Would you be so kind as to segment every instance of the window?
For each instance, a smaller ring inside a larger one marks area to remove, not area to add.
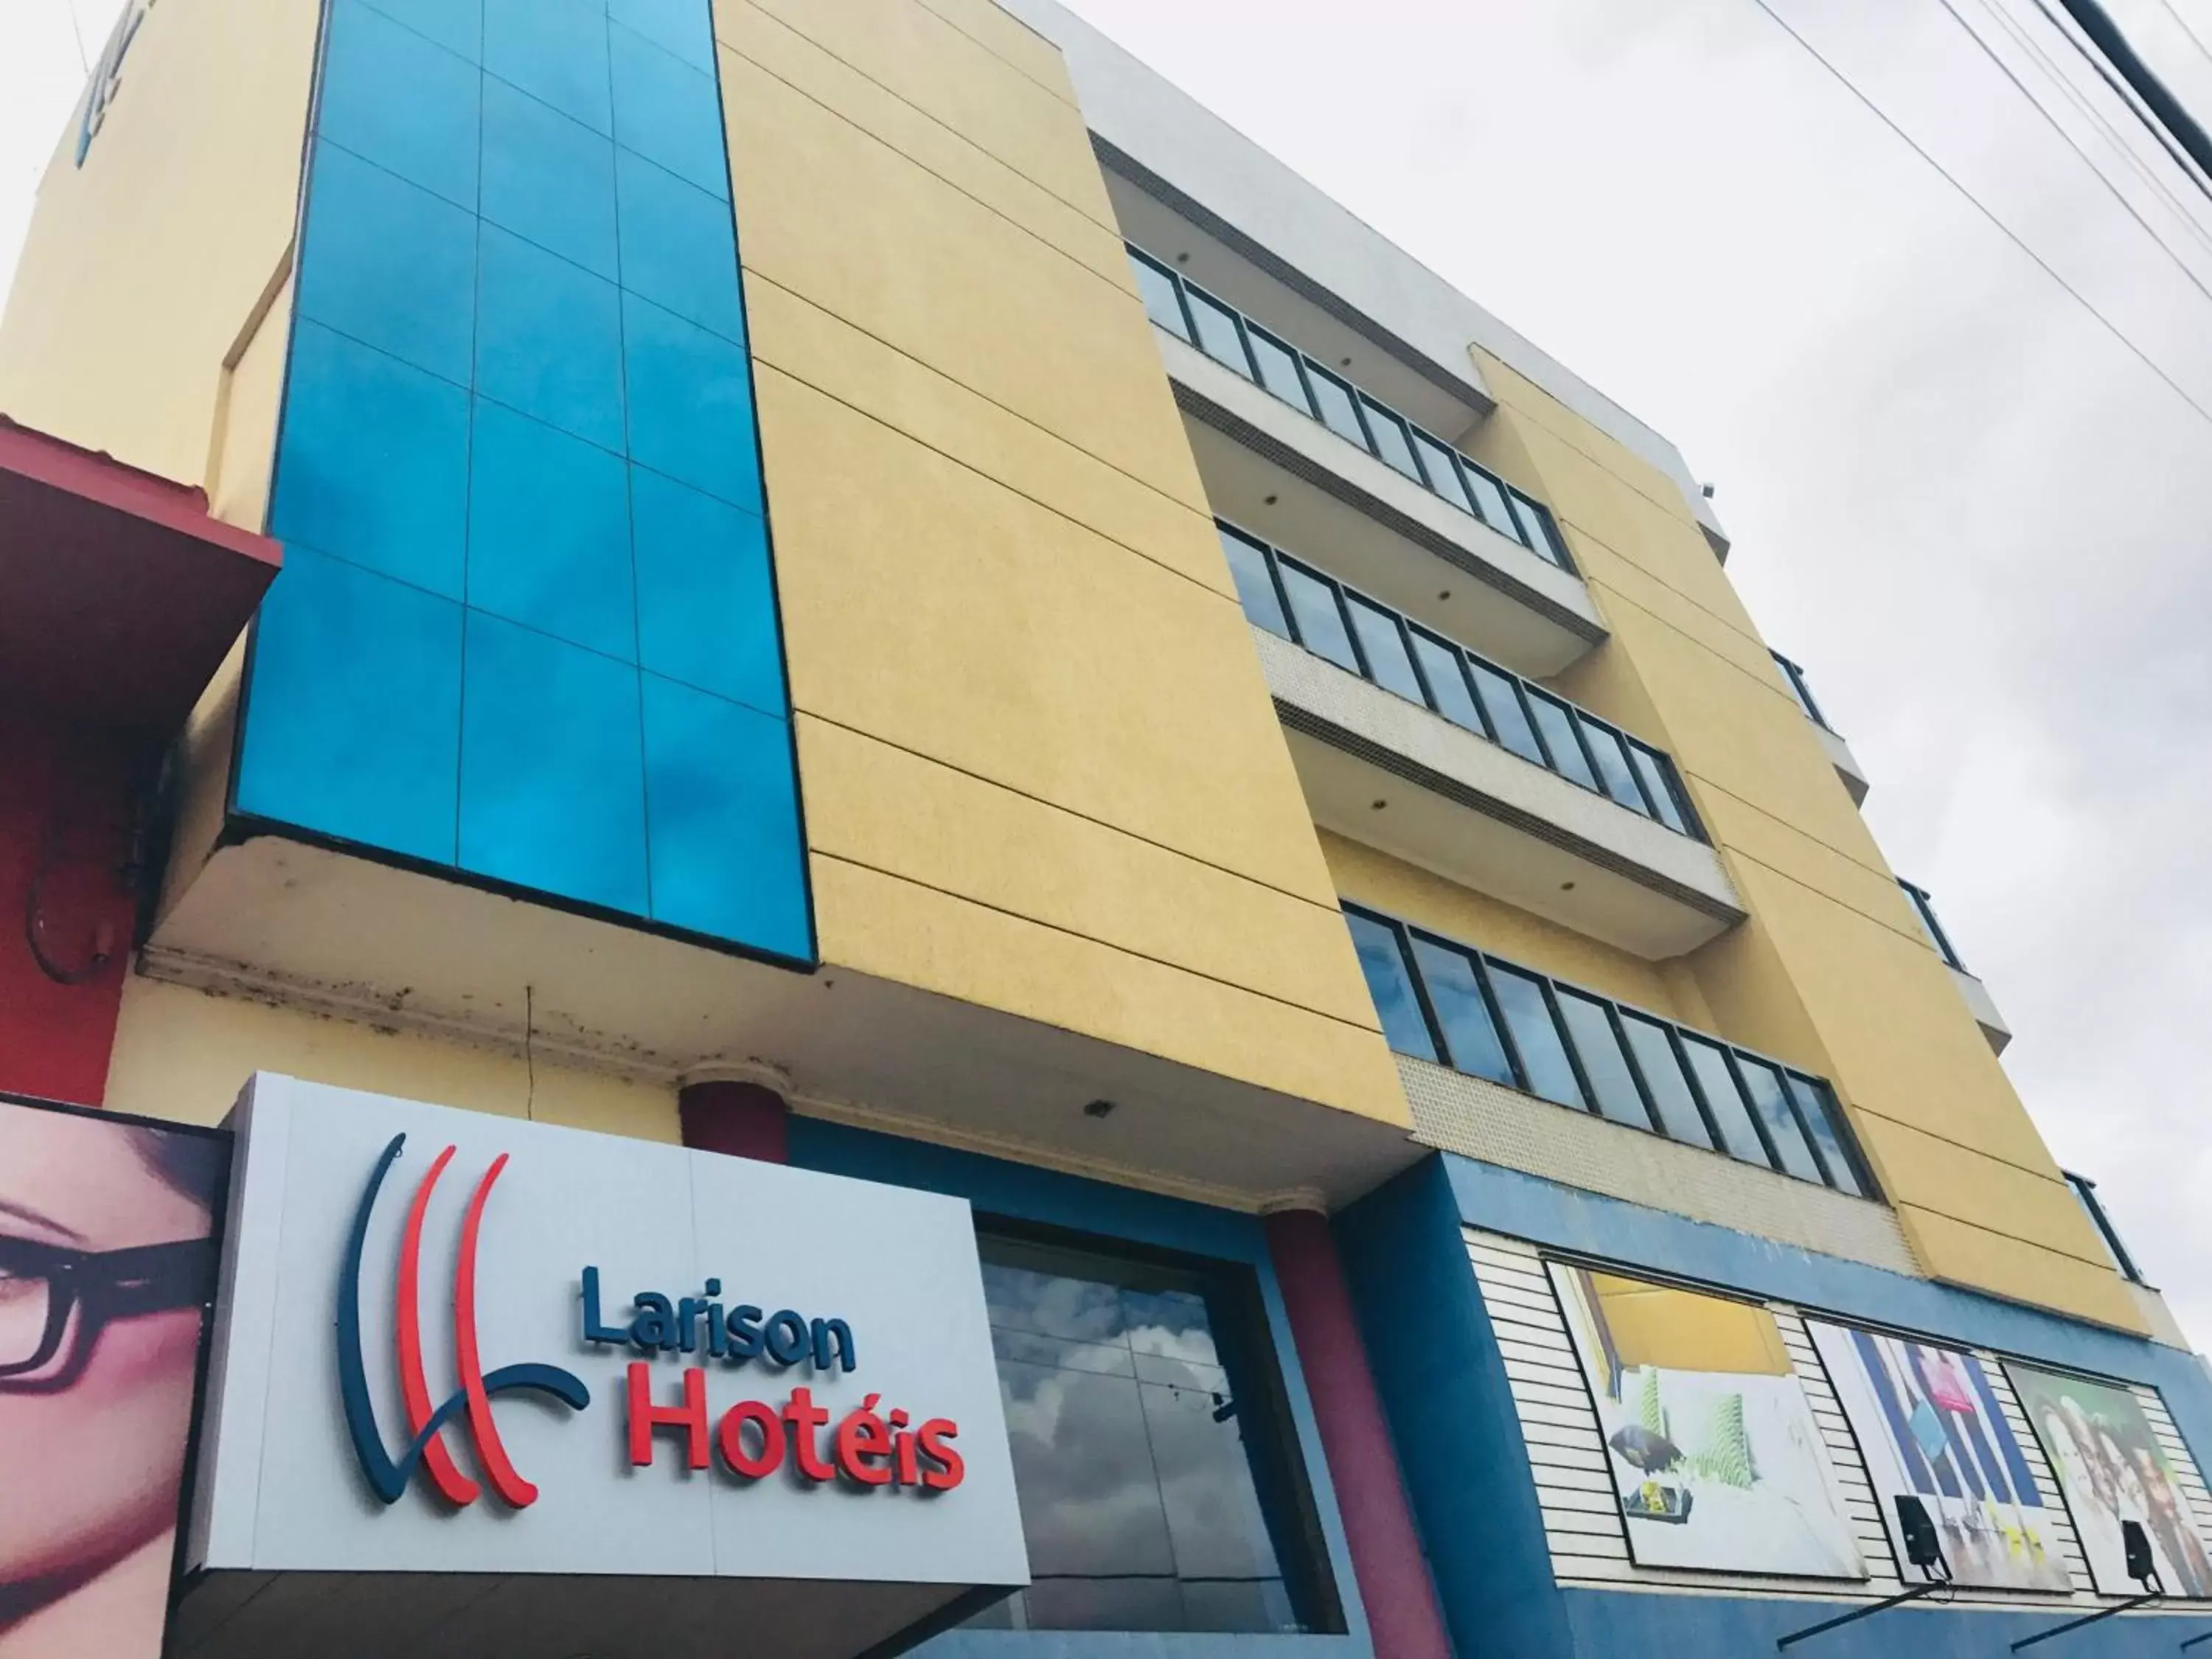
[[[1585,1104],[1583,1092],[1550,1006],[1544,981],[1532,975],[1503,966],[1492,959],[1486,963],[1490,981],[1521,1062],[1522,1073],[1530,1091],[1560,1104],[1580,1107]]]
[[[1554,992],[1559,1006],[1600,1111],[1608,1118],[1639,1128],[1650,1129],[1651,1121],[1607,1004],[1579,993],[1561,987]]]
[[[1810,691],[1801,667],[1778,653],[1771,653],[1793,698],[1807,717],[1826,730],[1827,724]]]
[[[1511,493],[1514,514],[1521,526],[1522,537],[1531,549],[1563,568],[1572,569],[1561,538],[1547,509],[1516,490]]]
[[[1425,707],[1425,699],[1396,615],[1362,599],[1347,595],[1347,602],[1356,635],[1365,657],[1368,678],[1386,689]]]
[[[1668,757],[1632,739],[1629,740],[1630,757],[1660,820],[1680,833],[1693,834]]]
[[[1517,682],[1501,672],[1470,659],[1469,669],[1485,712],[1500,744],[1536,764],[1547,766],[1550,763],[1530,722]]]
[[[1463,467],[1463,477],[1474,498],[1479,516],[1492,528],[1510,538],[1520,540],[1520,533],[1515,526],[1502,486],[1486,472],[1470,465]]]
[[[1251,621],[1285,638],[1293,637],[1275,586],[1266,549],[1223,526],[1218,532],[1243,611]]]
[[[1814,1077],[1358,907],[1342,907],[1387,1036],[1395,1050],[1630,1126],[1862,1198],[1875,1191],[1828,1085]]]
[[[1187,341],[1191,340],[1191,329],[1182,310],[1178,280],[1167,267],[1132,249],[1130,252],[1139,290],[1149,318],[1156,324]]]
[[[1711,1120],[1718,1130],[1723,1149],[1738,1159],[1772,1167],[1725,1051],[1711,1041],[1686,1036],[1680,1041],[1693,1079],[1704,1098]]]
[[[1288,561],[1278,561],[1278,568],[1299,644],[1353,673],[1362,671],[1333,585]]]
[[[2119,1237],[2100,1200],[2096,1197],[2096,1183],[2086,1177],[2067,1171],[2063,1176],[2091,1220],[2119,1272],[2130,1281],[2140,1284],[2146,1282]]]
[[[1529,710],[1542,737],[1554,770],[1595,792],[1599,787],[1577,735],[1575,716],[1566,703],[1532,689],[1526,694]]]
[[[1384,461],[1417,483],[1424,482],[1412,447],[1409,432],[1404,422],[1395,414],[1363,396],[1361,401],[1376,453]]]
[[[1273,1633],[1341,1631],[1343,1624],[1315,1540],[1318,1534],[1257,1291],[1249,1273],[1212,1263],[1128,1252],[989,1220],[979,1226],[979,1250],[1032,1583],[971,1622],[1000,1629]]]
[[[1416,933],[1412,937],[1414,956],[1447,1050],[1445,1061],[1459,1071],[1512,1086],[1518,1086],[1516,1076],[1498,1031],[1496,1019],[1480,983],[1473,960],[1464,952]]]
[[[1322,422],[1340,435],[1364,449],[1370,446],[1360,421],[1355,394],[1348,384],[1307,358],[1305,362],[1307,378]]]
[[[1315,413],[1305,386],[1297,354],[1285,343],[1248,322],[1247,336],[1259,373],[1260,383],[1269,392],[1310,416]]]
[[[1410,629],[1413,650],[1431,695],[1431,705],[1451,721],[1478,735],[1488,736],[1464,674],[1459,653],[1447,643],[1416,627]]]
[[[1582,732],[1606,793],[1620,804],[1650,817],[1653,810],[1644,800],[1643,789],[1632,766],[1620,733],[1585,718],[1580,721]]]
[[[1428,487],[1450,503],[1472,514],[1476,511],[1453,454],[1446,446],[1416,428],[1412,433]]]
[[[1394,1051],[1434,1061],[1438,1056],[1421,1010],[1399,931],[1392,925],[1358,913],[1346,913],[1360,965],[1372,996],[1386,1039]]]
[[[1254,371],[1245,349],[1240,319],[1236,312],[1188,283],[1183,286],[1197,337],[1196,343],[1209,355],[1247,378],[1254,378]]]
[[[1548,509],[1520,492],[1509,489],[1475,463],[1223,302],[1186,282],[1169,266],[1127,244],[1146,309],[1155,323],[1191,343],[1353,443],[1369,450],[1408,478],[1571,573],[1575,568]]]
[[[1928,938],[1947,965],[1961,972],[1967,972],[1933,909],[1929,894],[1911,883],[1899,878],[1899,884],[1907,896]]]

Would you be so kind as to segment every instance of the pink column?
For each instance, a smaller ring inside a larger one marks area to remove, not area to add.
[[[683,1144],[688,1147],[776,1164],[788,1163],[787,1103],[773,1090],[757,1083],[735,1080],[708,1080],[685,1084],[679,1091],[678,1108]]]
[[[1327,1218],[1310,1210],[1276,1212],[1265,1218],[1270,1252],[1290,1320],[1292,1339],[1312,1404],[1377,1659],[1454,1659],[1413,1522],[1384,1413],[1368,1364],[1351,1297]]]

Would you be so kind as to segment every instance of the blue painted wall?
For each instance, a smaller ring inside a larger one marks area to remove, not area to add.
[[[1261,1223],[1257,1218],[1035,1168],[797,1116],[789,1122],[788,1157],[793,1165],[966,1198],[980,1212],[1250,1267],[1257,1282],[1347,1632],[1339,1636],[955,1630],[916,1650],[935,1659],[1376,1659],[1339,1510]]]
[[[806,963],[815,951],[708,0],[330,0],[311,152],[295,319],[270,526],[288,553],[256,630],[234,803],[238,813],[481,880]]]
[[[1560,1589],[1553,1582],[1535,1492],[1499,1354],[1461,1237],[1462,1224],[1798,1305],[2157,1388],[2192,1448],[2212,1444],[2212,1381],[2193,1355],[2025,1307],[1782,1244],[1449,1155],[1435,1156],[1340,1215],[1337,1231],[1431,1565],[1461,1659],[1626,1659],[1651,1654],[1771,1659],[1778,1636],[1836,1615],[1834,1604],[1735,1596]],[[2004,1656],[2012,1642],[2074,1614],[1965,1609],[1903,1609],[1814,1639],[1803,1650],[1814,1659],[1882,1659],[1900,1650],[1938,1659]],[[2174,1652],[2182,1638],[2212,1629],[2212,1613],[2200,1618],[2120,1617],[2061,1639],[2051,1650],[2100,1659]]]

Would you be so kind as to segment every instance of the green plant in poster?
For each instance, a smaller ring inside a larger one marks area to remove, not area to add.
[[[1717,1407],[1705,1443],[1686,1458],[1692,1472],[1700,1477],[1741,1489],[1750,1489],[1757,1479],[1758,1470],[1745,1421],[1743,1395],[1734,1393],[1724,1397]]]
[[[1652,1435],[1663,1437],[1668,1434],[1667,1419],[1660,1393],[1660,1376],[1657,1368],[1646,1366],[1644,1370],[1638,1407],[1638,1421],[1642,1427]]]

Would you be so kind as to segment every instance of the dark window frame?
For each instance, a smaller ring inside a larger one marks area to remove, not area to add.
[[[1561,1109],[1577,1109],[1535,1091],[1520,1044],[1491,983],[1493,969],[1513,973],[1534,981],[1583,1099],[1580,1110],[1620,1127],[1638,1128],[1604,1114],[1571,1028],[1560,1010],[1562,991],[1599,1006],[1634,1082],[1648,1123],[1641,1132],[1848,1196],[1882,1203],[1881,1192],[1832,1084],[1814,1073],[1643,1008],[1357,902],[1342,899],[1341,910],[1391,934],[1435,1061],[1465,1076],[1484,1076],[1459,1067],[1431,996],[1415,939],[1473,963],[1473,976],[1519,1091]],[[1626,1024],[1630,1016],[1661,1031],[1711,1144],[1704,1147],[1674,1137]],[[1691,1060],[1685,1039],[1693,1038],[1718,1051],[1728,1078],[1735,1087],[1765,1162],[1738,1157],[1729,1147],[1700,1073]],[[1806,1146],[1819,1180],[1794,1174],[1787,1168],[1743,1079],[1745,1062],[1767,1066],[1782,1079],[1782,1100]],[[1832,1170],[1821,1136],[1814,1132],[1793,1079],[1820,1102],[1832,1141],[1850,1166],[1845,1172],[1856,1192]]]
[[[1812,693],[1802,666],[1778,653],[1770,650],[1770,654],[1782,672],[1802,712],[1818,726],[1832,733],[1833,730]]]
[[[2130,1282],[2148,1287],[2148,1283],[2121,1238],[2101,1200],[2096,1197],[2097,1182],[2069,1170],[2061,1173],[2097,1230],[2112,1255],[2122,1276]]]
[[[1896,881],[1912,905],[1939,957],[1951,968],[1963,974],[1972,974],[1960,957],[1951,939],[1935,913],[1931,896],[1928,891],[1900,876]]]

